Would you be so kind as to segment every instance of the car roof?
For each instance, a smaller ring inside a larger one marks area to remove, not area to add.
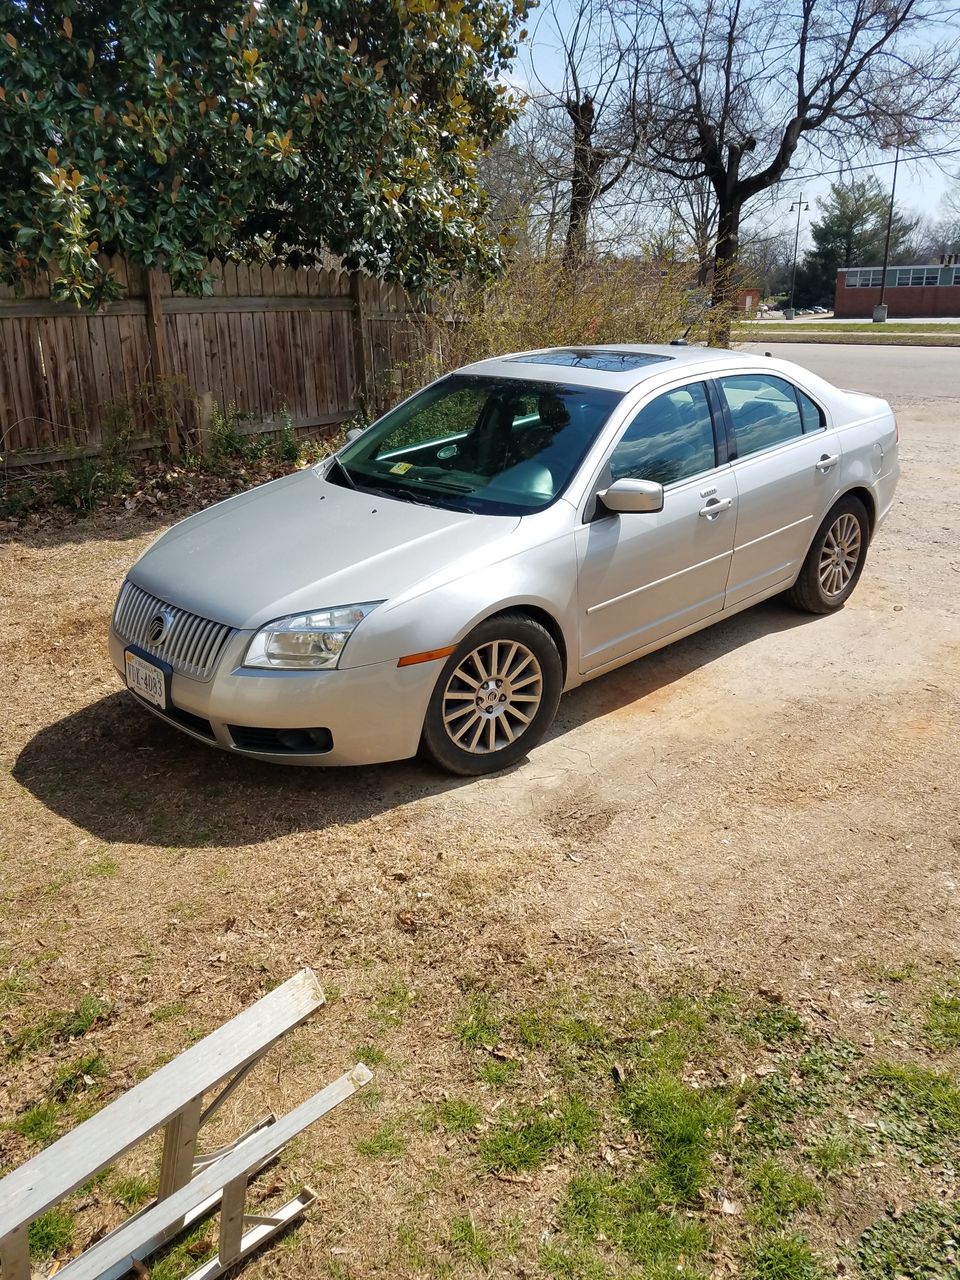
[[[657,344],[603,344],[580,346],[544,348],[486,359],[464,367],[456,372],[489,376],[600,387],[626,392],[650,378],[675,372],[683,374],[695,372],[699,367],[714,369],[719,364],[743,362],[743,355],[725,349],[696,346]]]

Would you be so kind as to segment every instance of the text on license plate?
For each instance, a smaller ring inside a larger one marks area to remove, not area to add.
[[[166,708],[165,674],[162,670],[138,655],[126,651],[125,656],[126,679],[128,688],[146,701],[162,709]]]

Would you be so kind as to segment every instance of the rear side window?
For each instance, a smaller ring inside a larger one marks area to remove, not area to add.
[[[704,384],[696,383],[660,395],[643,408],[633,420],[614,449],[609,462],[613,480],[624,478],[650,480],[666,485],[712,469],[716,464],[715,445],[711,414]]]
[[[797,388],[795,389],[800,408],[804,433],[815,432],[825,427],[825,418],[823,412],[817,404],[804,393]]]
[[[719,380],[729,411],[735,433],[737,457],[742,457],[771,448],[803,434],[804,424],[795,388],[785,380],[772,375],[759,374],[725,376]]]

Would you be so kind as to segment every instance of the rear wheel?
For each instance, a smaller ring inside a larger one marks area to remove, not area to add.
[[[869,519],[864,505],[856,497],[847,497],[840,500],[830,511],[821,525],[807,555],[797,581],[788,593],[791,602],[800,609],[817,614],[832,612],[842,607],[856,586],[864,565],[869,537]]]
[[[433,693],[424,723],[421,748],[430,759],[449,772],[467,776],[493,773],[519,761],[540,742],[554,718],[562,686],[562,666],[555,642],[545,628],[525,615],[510,613],[486,621],[467,636],[445,665]]]

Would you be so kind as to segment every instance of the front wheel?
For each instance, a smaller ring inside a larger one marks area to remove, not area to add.
[[[469,634],[446,663],[431,697],[423,727],[422,750],[432,761],[449,772],[467,777],[493,773],[516,763],[541,741],[554,718],[562,686],[562,666],[556,644],[545,628],[525,615],[510,613],[487,620]]]
[[[813,541],[796,582],[788,594],[792,603],[802,610],[816,614],[824,614],[841,608],[856,586],[864,565],[869,537],[869,520],[865,507],[856,497],[845,497],[835,504],[822,523]]]

